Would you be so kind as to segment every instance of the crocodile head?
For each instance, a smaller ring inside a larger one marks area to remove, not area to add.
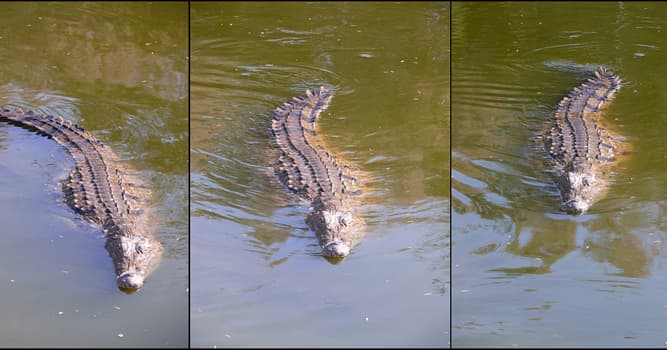
[[[561,209],[567,213],[576,215],[581,214],[587,211],[593,203],[597,202],[602,197],[607,186],[604,180],[599,177],[595,172],[590,169],[582,168],[577,168],[563,173],[558,177],[557,182],[561,195]]]
[[[322,252],[324,256],[335,257],[344,257],[348,255],[351,249],[352,242],[350,234],[346,232],[351,224],[353,219],[351,214],[348,212],[337,212],[323,211],[322,214],[324,224],[326,228],[325,234],[320,236],[321,244],[323,248]]]
[[[315,205],[313,210],[308,215],[307,222],[311,228],[318,236],[322,250],[322,256],[334,258],[341,258],[346,256],[350,253],[353,242],[353,237],[355,233],[354,222],[354,218],[351,212],[346,210],[342,210],[335,206],[325,206],[320,203]]]
[[[107,240],[106,247],[113,259],[115,266],[117,278],[116,279],[118,287],[122,290],[130,293],[139,289],[143,284],[148,275],[153,271],[160,261],[162,250],[161,245],[156,241],[148,236],[140,235],[123,235],[121,236],[111,237]]]

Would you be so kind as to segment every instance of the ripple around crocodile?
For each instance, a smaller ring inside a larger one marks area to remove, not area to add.
[[[138,179],[132,178],[127,169],[121,166],[117,157],[110,148],[104,145],[91,134],[72,122],[59,117],[45,115],[32,111],[24,112],[21,108],[8,107],[0,111],[0,120],[36,132],[53,140],[65,148],[75,161],[75,168],[61,185],[67,205],[88,221],[102,226],[106,239],[105,247],[111,256],[114,264],[117,284],[121,290],[131,292],[141,287],[145,279],[157,265],[162,253],[162,246],[148,231],[145,213],[142,209],[149,194],[147,190],[143,189]]]
[[[595,76],[574,89],[562,99],[544,131],[542,137],[545,149],[548,154],[547,165],[554,172],[555,180],[561,194],[561,208],[568,213],[580,214],[589,209],[591,205],[601,199],[607,192],[609,185],[609,174],[618,161],[619,156],[630,146],[622,141],[620,137],[604,126],[601,117],[603,109],[621,87],[621,78],[600,66],[595,72]]]
[[[348,255],[364,226],[363,220],[354,213],[355,197],[360,193],[356,177],[351,175],[355,170],[335,157],[328,151],[321,138],[317,129],[317,123],[320,113],[328,107],[333,95],[329,88],[321,87],[317,89],[307,90],[306,95],[293,98],[274,110],[271,130],[275,142],[280,150],[280,155],[275,165],[275,171],[279,179],[289,190],[310,201],[312,206],[306,221],[311,229],[316,233],[323,248],[322,254],[327,257],[343,257]]]

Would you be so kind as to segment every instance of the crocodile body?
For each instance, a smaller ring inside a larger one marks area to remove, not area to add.
[[[311,202],[311,209],[306,220],[310,228],[315,232],[319,239],[323,255],[327,257],[344,257],[348,255],[356,237],[363,227],[363,220],[354,213],[354,198],[359,192],[355,179],[351,174],[352,170],[349,166],[344,165],[329,152],[323,143],[317,129],[317,123],[320,113],[328,107],[333,95],[331,90],[321,86],[319,89],[307,90],[306,95],[294,98],[274,110],[271,130],[274,140],[281,152],[275,165],[275,171],[282,183],[291,191]]]
[[[33,111],[24,112],[21,108],[7,107],[0,112],[0,120],[36,132],[53,140],[65,148],[75,161],[75,168],[62,184],[64,199],[68,206],[88,221],[102,226],[106,239],[105,247],[111,256],[114,264],[117,284],[121,289],[130,291],[135,290],[142,286],[145,279],[155,267],[160,259],[162,248],[160,244],[148,231],[143,213],[138,212],[147,193],[140,190],[136,179],[128,180],[129,176],[119,166],[118,158],[111,149],[100,142],[91,134],[75,124],[60,117],[47,116]]]
[[[559,104],[543,134],[544,146],[549,155],[547,162],[555,177],[555,181],[561,195],[561,209],[570,214],[580,214],[589,209],[591,205],[601,199],[606,193],[610,183],[609,174],[617,163],[623,147],[618,136],[613,134],[609,129],[602,126],[603,122],[601,116],[603,109],[621,87],[621,81],[619,77],[600,66],[595,72],[595,76],[572,90]]]

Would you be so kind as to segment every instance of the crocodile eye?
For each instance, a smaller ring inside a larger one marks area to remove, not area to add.
[[[140,254],[143,254],[146,248],[144,243],[143,242],[139,242],[135,244],[135,251]]]
[[[348,226],[352,224],[352,216],[350,213],[346,213],[342,215],[341,216],[339,219],[340,224],[343,226]]]

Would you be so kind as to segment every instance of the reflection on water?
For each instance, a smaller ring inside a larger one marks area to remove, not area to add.
[[[125,4],[121,3],[111,3],[104,5],[105,12],[100,12],[100,5],[88,2],[75,5],[62,3],[5,5],[4,12],[7,16],[1,40],[14,49],[1,52],[0,57],[6,64],[2,76],[4,81],[20,80],[42,90],[57,89],[74,81],[86,84],[101,91],[112,92],[114,88],[139,89],[157,98],[168,101],[175,101],[186,96],[187,81],[185,74],[179,65],[187,53],[187,46],[180,40],[181,34],[175,35],[155,26],[156,18],[163,18],[162,26],[184,25],[183,11],[187,11],[186,4],[171,6],[156,6],[146,3]],[[103,80],[104,84],[94,84]],[[21,59],[12,59],[18,55]]]
[[[112,260],[104,247],[104,236],[100,227],[85,222],[63,202],[60,183],[73,167],[73,161],[64,149],[49,139],[5,123],[0,126],[0,157],[3,163],[0,204],[5,230],[0,273],[0,293],[7,301],[2,310],[5,320],[0,329],[0,346],[186,346],[188,341],[187,196],[187,14],[187,3],[154,4],[144,3],[24,3],[0,4],[6,17],[0,30],[0,40],[7,49],[0,52],[0,96],[6,104],[60,116],[81,125],[114,150],[154,194],[148,209],[154,218],[155,235],[165,248],[164,260],[139,292],[127,296],[116,288]]]
[[[449,338],[449,255],[449,181],[448,3],[395,4],[345,3],[192,3],[192,154],[192,345],[295,346],[406,345],[445,346]],[[336,92],[327,111],[321,114],[320,129],[328,148],[365,173],[363,203],[359,209],[367,225],[364,238],[340,264],[332,265],[322,259],[317,239],[305,222],[308,206],[289,193],[271,173],[275,156],[269,132],[272,110],[285,101],[319,85],[332,86]]]
[[[658,48],[666,46],[658,24],[664,22],[662,4],[588,3],[497,3],[486,6],[469,3],[455,3],[453,11],[453,131],[452,180],[453,230],[453,346],[503,345],[658,346],[665,343],[663,328],[667,315],[663,311],[665,246],[664,211],[664,152],[662,112],[667,102],[658,91],[664,91],[660,75],[666,68]],[[633,145],[627,161],[616,166],[608,195],[583,216],[571,216],[560,212],[558,192],[542,163],[543,151],[532,141],[555,106],[571,88],[580,84],[598,65],[606,65],[625,81],[603,118]]]

